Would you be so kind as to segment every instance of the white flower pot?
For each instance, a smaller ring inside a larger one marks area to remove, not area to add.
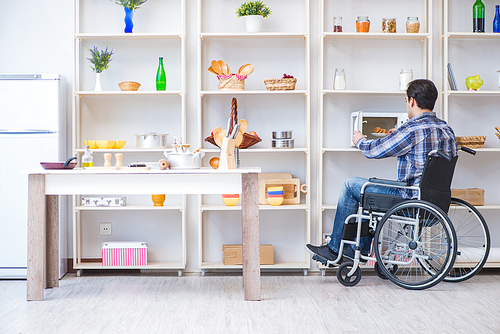
[[[96,73],[96,80],[95,87],[94,91],[102,91],[101,80],[101,73]]]
[[[252,33],[260,32],[262,28],[262,23],[263,17],[260,15],[250,15],[245,17],[246,31]]]

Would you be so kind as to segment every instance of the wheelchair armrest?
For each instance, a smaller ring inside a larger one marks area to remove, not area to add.
[[[371,178],[370,177],[369,182],[374,183],[389,185],[401,187],[405,187],[409,186],[409,184],[405,182],[383,179]]]

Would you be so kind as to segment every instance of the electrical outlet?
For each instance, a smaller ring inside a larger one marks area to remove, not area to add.
[[[100,235],[111,235],[112,233],[111,226],[111,222],[101,222],[100,225]]]

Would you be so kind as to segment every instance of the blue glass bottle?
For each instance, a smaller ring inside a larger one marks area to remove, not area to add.
[[[500,33],[500,5],[496,5],[496,9],[495,16],[493,22],[493,32],[496,33]]]
[[[129,8],[124,7],[125,15],[124,21],[125,23],[125,27],[124,32],[127,33],[132,33],[133,27],[133,14],[134,14],[133,10],[127,9]]]

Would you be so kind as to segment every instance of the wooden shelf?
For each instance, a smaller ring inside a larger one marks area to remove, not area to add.
[[[346,32],[339,33],[329,32],[324,32],[322,36],[326,39],[350,39],[348,40],[357,39],[361,39],[394,40],[422,40],[430,38],[430,34],[426,33],[417,33],[413,34],[407,33],[368,33]]]
[[[305,204],[298,204],[296,205],[282,205],[278,206],[266,205],[259,205],[259,210],[308,210],[308,206]],[[239,205],[234,206],[218,205],[201,205],[200,210],[203,211],[241,211],[241,206]]]
[[[84,262],[74,266],[74,269],[178,269],[185,269],[185,265],[181,262],[150,262],[145,266],[103,266],[101,262]]]
[[[182,39],[182,34],[176,33],[120,33],[116,34],[94,33],[79,33],[74,35],[76,39],[82,39],[80,40],[91,39],[123,39],[127,40],[136,39]]]
[[[177,206],[152,206],[154,205],[146,206],[139,206],[129,205],[131,206],[109,207],[104,207],[76,206],[74,210],[83,211],[129,211],[146,210],[150,211],[151,210],[155,211],[178,210],[182,211],[183,207],[179,205]]]

